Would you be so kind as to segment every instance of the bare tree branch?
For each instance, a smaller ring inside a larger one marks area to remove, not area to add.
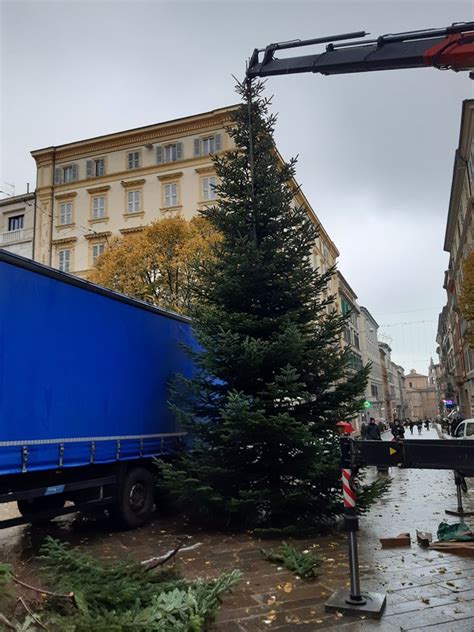
[[[32,618],[36,624],[42,628],[42,629],[47,630],[46,626],[41,622],[39,618],[31,609],[26,602],[23,597],[19,597],[18,600],[22,605],[27,612]]]
[[[174,549],[172,549],[162,556],[151,558],[147,560],[141,562],[141,565],[145,567],[146,570],[149,570],[158,566],[162,565],[166,562],[173,558],[179,551],[183,552],[187,552],[195,549],[202,545],[198,543],[184,548],[184,540]]]
[[[41,594],[58,598],[70,600],[74,605],[77,609],[77,604],[74,593],[72,592],[64,594],[54,592],[44,589],[32,586],[24,582],[14,575],[12,573],[11,577],[12,581],[30,590]]]

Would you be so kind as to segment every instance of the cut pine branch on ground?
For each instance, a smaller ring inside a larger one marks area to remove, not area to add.
[[[23,620],[15,619],[16,611],[11,613],[5,610],[3,625],[11,624],[15,630],[33,630],[41,628],[53,631],[90,632],[100,632],[116,630],[132,630],[136,632],[201,632],[214,619],[221,602],[221,597],[241,580],[241,572],[237,570],[222,574],[214,580],[185,581],[175,569],[149,568],[131,560],[110,562],[105,562],[48,538],[41,551],[40,560],[43,579],[48,585],[48,590],[34,587],[5,571],[2,576],[2,594],[12,588],[7,584],[12,581],[42,595],[41,610],[36,611],[22,598],[21,604],[26,615]],[[161,557],[165,562],[175,555],[176,548]],[[74,602],[69,598],[74,594]]]
[[[311,579],[317,577],[320,573],[319,568],[321,564],[321,559],[310,552],[309,550],[299,551],[292,545],[283,542],[281,546],[268,551],[261,549],[264,556],[268,561],[280,564],[301,579]]]

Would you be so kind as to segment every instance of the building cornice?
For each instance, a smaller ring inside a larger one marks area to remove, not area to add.
[[[87,193],[91,194],[95,194],[104,193],[111,189],[111,185],[102,185],[97,187],[89,188],[87,189]]]
[[[125,181],[123,179],[121,182],[122,187],[127,188],[135,187],[138,186],[142,186],[146,181],[145,177],[140,179],[137,179]]]
[[[213,128],[217,129],[232,123],[232,112],[239,106],[233,105],[227,107],[173,120],[105,135],[57,146],[53,146],[32,151],[31,154],[38,164],[51,160],[54,153],[56,164],[70,159],[90,156],[135,146],[161,142],[166,140],[189,135]]]
[[[112,235],[112,231],[105,231],[103,232],[97,232],[90,234],[85,234],[85,239],[90,241],[106,239]]]
[[[183,171],[179,171],[177,172],[162,174],[157,176],[158,180],[163,181],[171,181],[179,179],[183,176]]]
[[[144,226],[136,226],[134,227],[119,229],[119,232],[124,235],[136,233],[141,232],[147,227]]]
[[[54,196],[56,200],[61,201],[73,198],[77,196],[77,192],[72,191],[72,192],[59,193]]]
[[[8,197],[0,200],[0,207],[9,205],[25,203],[30,201],[35,198],[35,193],[26,194]]]
[[[77,237],[73,236],[69,237],[66,237],[52,240],[51,244],[56,245],[61,245],[66,244],[73,243],[77,241]]]

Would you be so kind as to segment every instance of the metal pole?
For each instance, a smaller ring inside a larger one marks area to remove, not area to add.
[[[360,587],[359,568],[358,557],[357,532],[350,532],[348,541],[349,547],[350,584],[350,600],[359,602],[363,599],[361,595]]]
[[[464,508],[462,505],[461,479],[460,475],[456,471],[454,474],[454,481],[456,484],[456,495],[458,499],[458,513],[463,514],[464,512]]]

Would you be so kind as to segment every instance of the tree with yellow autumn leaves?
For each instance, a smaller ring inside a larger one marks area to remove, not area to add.
[[[459,305],[464,318],[469,323],[468,336],[469,344],[474,348],[474,250],[467,257],[463,265],[463,279],[461,287],[461,292],[459,298]]]
[[[91,279],[94,282],[116,291],[180,313],[186,313],[193,299],[192,294],[193,281],[197,267],[210,257],[210,245],[218,239],[218,234],[204,217],[195,217],[189,221],[179,216],[157,220],[139,232],[122,238],[114,238],[99,258]]]

